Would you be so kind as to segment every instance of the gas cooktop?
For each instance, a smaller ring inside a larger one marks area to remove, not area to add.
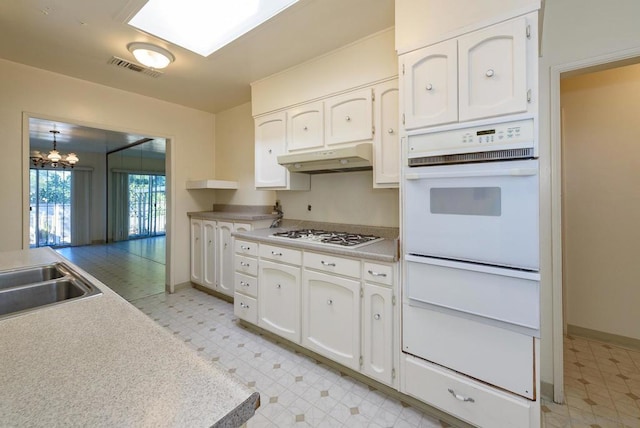
[[[352,248],[356,248],[382,240],[383,238],[372,235],[358,234],[346,232],[339,232],[314,229],[299,229],[288,231],[275,233],[270,236],[287,239],[293,239],[301,241]]]

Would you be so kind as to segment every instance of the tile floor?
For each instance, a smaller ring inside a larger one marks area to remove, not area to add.
[[[564,367],[566,406],[543,401],[542,414],[547,428],[607,428],[611,427],[622,428],[640,428],[640,351],[628,349],[589,339],[567,336],[564,343]]]
[[[129,301],[158,293],[165,293],[165,236],[150,238],[117,242],[104,245],[96,245],[76,247],[68,247],[57,249],[59,253],[106,284],[116,292]]]
[[[357,427],[361,426],[424,427],[449,427],[444,423],[307,357],[239,326],[234,316],[231,304],[194,289],[183,289],[172,295],[164,293],[164,237],[105,245],[59,249],[60,253],[105,283],[205,358],[233,374],[250,387],[260,392],[262,404],[256,415],[249,423],[248,427]],[[559,405],[543,400],[542,411],[543,426],[550,428],[640,428],[640,351],[627,349],[592,340],[568,336],[565,340],[565,375],[567,404]]]

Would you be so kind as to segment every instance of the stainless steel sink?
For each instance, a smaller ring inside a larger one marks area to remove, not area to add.
[[[31,284],[61,278],[68,274],[68,270],[65,269],[61,263],[55,263],[47,265],[21,269],[12,270],[0,272],[0,289],[9,288],[27,284]]]
[[[48,265],[0,272],[0,318],[2,318],[68,301],[80,299],[100,294],[100,290],[80,275],[62,263],[57,263]]]

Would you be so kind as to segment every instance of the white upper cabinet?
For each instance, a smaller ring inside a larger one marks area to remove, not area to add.
[[[259,189],[298,190],[310,190],[310,175],[291,173],[277,162],[277,156],[285,153],[287,149],[286,141],[286,112],[279,112],[255,118],[255,187]]]
[[[325,141],[326,145],[330,145],[346,143],[372,139],[373,126],[372,121],[372,89],[368,88],[361,90],[355,91],[329,98],[324,102],[325,130]]]
[[[459,59],[459,121],[465,121],[507,114],[527,112],[527,20],[522,17],[460,37],[458,41]]]
[[[306,104],[288,111],[288,121],[287,125],[288,147],[288,151],[305,150],[323,147],[324,143],[323,108],[323,102],[319,101]]]
[[[456,40],[451,40],[409,53],[403,56],[402,62],[404,117],[405,130],[454,122],[458,121],[458,57]]]
[[[255,185],[257,188],[266,187],[286,187],[288,170],[277,163],[277,156],[286,152],[286,114],[282,112],[272,114],[255,119]]]
[[[400,152],[398,123],[399,119],[399,98],[398,81],[394,80],[375,85],[374,118],[375,125],[374,144],[374,187],[398,187],[399,180]]]
[[[530,112],[535,115],[535,104],[532,100],[537,91],[537,13],[530,14],[498,24],[400,56],[403,91],[403,116],[404,128],[408,130],[506,115]]]

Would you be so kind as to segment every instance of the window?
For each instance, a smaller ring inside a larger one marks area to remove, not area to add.
[[[30,247],[55,246],[66,246],[71,244],[71,171],[39,169],[30,169]]]
[[[165,176],[161,175],[128,174],[129,196],[129,217],[128,238],[134,238],[161,235],[166,234],[166,207]]]

